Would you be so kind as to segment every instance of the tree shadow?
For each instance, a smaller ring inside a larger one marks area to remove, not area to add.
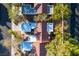
[[[3,38],[3,36],[0,29],[0,40],[4,39]]]
[[[8,15],[8,4],[4,4],[6,3],[2,4],[0,2],[0,27],[1,25],[0,34],[0,39],[1,41],[4,37],[4,35],[2,34],[5,34],[8,28],[9,30],[11,27],[11,22]],[[4,29],[3,26],[5,27],[5,31]],[[3,31],[4,30],[4,31],[3,33]],[[1,34],[1,32],[2,32],[2,33]],[[7,35],[8,35],[8,34],[7,33]]]
[[[0,44],[0,56],[10,56],[11,55],[9,50],[7,48]]]
[[[0,4],[0,25],[2,26],[6,26],[7,28],[11,28],[11,22],[8,15],[8,9],[7,8],[9,7],[3,6],[8,4],[6,4],[2,5],[4,4]]]
[[[77,7],[78,6],[77,3],[73,3],[73,5],[71,2],[71,11],[72,11],[70,23],[70,32],[72,37],[74,38],[75,34],[76,21],[76,11],[75,10]]]
[[[78,8],[78,4],[77,3],[73,3],[73,5],[71,2],[71,11],[72,11],[70,23],[70,29],[71,37],[74,38],[75,38],[75,36],[79,37],[79,32],[77,32],[77,31],[79,27],[76,26],[79,25],[78,23],[77,25],[78,19],[77,21],[78,17],[76,13],[76,9]],[[77,39],[78,40],[79,42],[79,39]],[[76,29],[77,29],[77,30],[76,31]]]
[[[8,11],[7,7],[8,9],[7,4],[3,3],[5,4],[1,4],[0,2],[0,28],[1,26],[0,31],[0,41],[3,40],[5,40],[3,39],[7,37],[2,34],[8,35],[6,32],[8,31],[6,30],[11,28],[11,22],[8,15]],[[0,44],[0,56],[7,56],[12,55],[10,53],[10,49],[2,45],[4,43]],[[4,27],[5,27],[5,28],[4,29]]]

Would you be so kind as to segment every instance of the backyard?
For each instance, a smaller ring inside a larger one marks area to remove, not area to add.
[[[73,3],[74,4],[70,3],[71,4],[65,3],[54,3],[56,4],[52,3],[12,3],[10,4],[0,4],[0,9],[1,7],[0,12],[0,56],[79,56],[79,20],[78,22],[79,16],[79,4]]]

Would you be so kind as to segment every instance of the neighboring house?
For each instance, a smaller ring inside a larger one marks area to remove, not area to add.
[[[47,15],[52,15],[53,14],[53,6],[54,4],[47,4],[47,3],[26,3],[26,4],[22,4],[19,10],[20,12],[19,12],[19,15],[23,15],[29,18],[28,19],[30,22],[33,25],[32,23],[35,23],[36,24],[36,27],[34,29],[30,29],[30,27],[28,26],[26,24],[24,25],[25,27],[23,28],[24,29],[25,28],[25,30],[21,30],[21,31],[26,31],[27,32],[27,31],[30,31],[31,34],[32,30],[34,30],[33,34],[32,35],[36,35],[36,41],[35,40],[33,45],[35,46],[36,49],[37,56],[43,56],[43,55],[46,55],[46,50],[45,47],[44,47],[47,42],[49,42],[50,37],[49,36],[50,36],[50,32],[53,32],[53,23],[47,23],[47,22],[44,22],[42,21],[42,22],[37,22],[37,23],[36,22],[33,22],[33,17],[34,17],[34,15],[36,15],[36,14],[40,14],[40,13],[46,13]],[[20,27],[20,29],[23,29]],[[28,30],[26,30],[27,28]],[[19,28],[17,30],[19,29]],[[16,30],[14,29],[14,30]],[[21,25],[22,26],[22,25]],[[15,27],[16,27],[16,26]]]

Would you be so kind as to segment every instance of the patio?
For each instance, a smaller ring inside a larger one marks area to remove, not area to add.
[[[33,48],[34,45],[36,49],[36,52],[39,55],[40,52],[39,51],[40,51],[40,43],[42,43],[43,39],[47,39],[47,41],[44,42],[48,42],[48,38],[47,38],[48,36],[45,37],[42,39],[42,32],[45,32],[45,30],[50,34],[50,32],[53,32],[53,30],[52,29],[54,29],[52,28],[53,27],[53,23],[47,23],[47,27],[46,27],[47,29],[44,30],[43,28],[43,31],[42,31],[42,23],[34,23],[34,22],[23,22],[18,24],[18,26],[21,31],[21,35],[24,35],[22,36],[22,40],[20,44],[21,44],[21,47],[20,47],[23,53],[25,53],[25,51],[31,51]],[[47,34],[44,34],[43,36]],[[38,47],[36,46],[39,45]],[[36,45],[36,44],[38,44]],[[46,25],[45,25],[46,26]]]

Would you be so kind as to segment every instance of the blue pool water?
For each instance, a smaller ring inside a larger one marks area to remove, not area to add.
[[[21,27],[22,31],[27,32],[31,32],[31,29],[34,29],[36,27],[36,23],[28,22],[29,23],[24,22],[26,23],[21,24]]]
[[[53,23],[47,23],[47,31],[48,33],[53,32]]]
[[[20,49],[24,51],[31,51],[32,47],[32,42],[22,41],[20,44]]]

